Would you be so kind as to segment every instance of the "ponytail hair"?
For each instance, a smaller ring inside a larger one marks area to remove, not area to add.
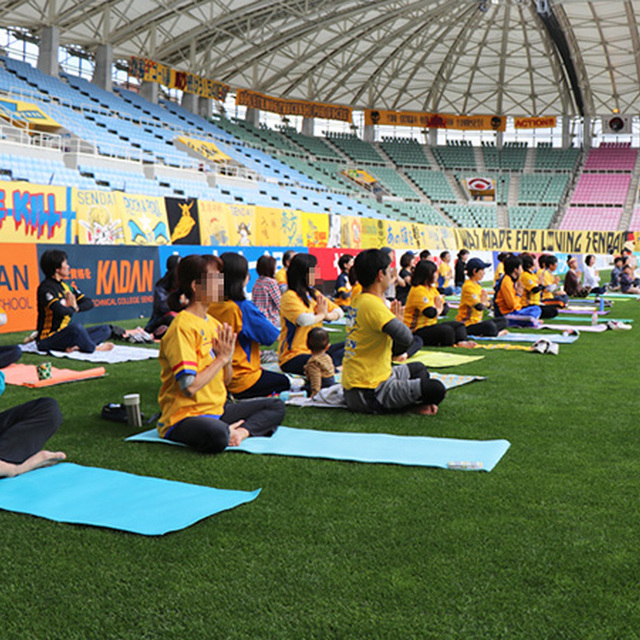
[[[179,263],[177,269],[177,286],[175,290],[170,293],[167,299],[167,304],[172,311],[179,312],[194,301],[195,293],[192,286],[193,281],[201,281],[206,275],[211,265],[215,265],[216,271],[222,272],[222,262],[217,256],[209,255],[200,255],[194,254],[184,257]],[[187,304],[183,304],[183,298],[187,299]]]
[[[305,253],[297,253],[292,258],[287,271],[288,288],[294,291],[306,306],[310,305],[309,297],[316,301],[317,295],[316,290],[309,285],[309,276],[311,269],[315,268],[317,264],[317,258],[311,254]]]

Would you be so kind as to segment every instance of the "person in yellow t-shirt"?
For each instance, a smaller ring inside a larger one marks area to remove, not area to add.
[[[569,298],[565,291],[560,285],[560,278],[555,274],[558,264],[557,257],[553,255],[543,254],[538,257],[539,266],[542,270],[542,283],[544,287],[542,294],[542,304],[549,305],[553,305],[562,308],[568,304]]]
[[[451,260],[451,256],[449,251],[444,251],[440,253],[440,264],[438,268],[437,289],[443,295],[453,295],[454,291],[453,286],[453,271],[450,264]]]
[[[485,271],[490,265],[477,258],[471,258],[466,264],[467,278],[462,287],[461,298],[456,320],[465,324],[469,336],[486,336],[493,337],[506,334],[507,320],[503,318],[498,318],[483,320],[484,311],[489,308],[489,296],[480,284],[484,277]]]
[[[353,411],[365,413],[378,413],[393,412],[411,408],[425,415],[434,415],[447,392],[441,382],[431,379],[425,366],[420,363],[403,364],[392,368],[392,356],[405,353],[414,340],[412,334],[402,322],[403,308],[397,300],[392,302],[390,309],[385,302],[385,293],[391,278],[389,271],[391,261],[388,255],[380,249],[370,249],[360,253],[353,263],[357,278],[364,289],[354,303],[355,315],[354,321],[347,334],[343,364],[342,382],[346,404]]]
[[[276,430],[284,415],[284,402],[275,398],[258,398],[228,403],[226,386],[232,379],[232,360],[235,347],[236,335],[229,324],[222,324],[206,313],[208,305],[222,298],[221,260],[214,256],[191,255],[182,259],[178,267],[178,288],[169,295],[168,304],[177,314],[160,343],[161,386],[158,399],[161,410],[158,430],[161,437],[185,444],[205,453],[219,453],[229,446],[237,446],[248,436],[269,436]],[[186,308],[181,302],[182,298],[187,300]]]
[[[521,296],[521,286],[519,282],[519,278],[522,271],[522,261],[520,257],[511,255],[505,259],[504,264],[505,273],[496,284],[494,288],[494,313],[495,317],[507,316],[508,326],[528,326],[535,325],[540,317],[541,309],[538,305],[522,307]]]
[[[543,274],[535,272],[535,265],[533,257],[529,254],[523,253],[520,257],[522,261],[522,272],[519,277],[519,281],[522,289],[521,298],[522,307],[536,306],[540,306],[541,310],[540,318],[544,319],[556,317],[558,313],[557,307],[550,305],[542,305],[541,296],[542,291],[544,291]]]
[[[250,279],[247,259],[238,253],[226,252],[219,256],[223,264],[224,288],[224,300],[210,303],[207,313],[222,323],[230,325],[237,337],[232,363],[233,375],[227,389],[238,399],[262,397],[290,389],[290,382],[286,375],[261,369],[260,345],[269,346],[277,340],[279,331],[253,303],[245,298],[244,289]]]
[[[494,287],[500,279],[504,274],[504,260],[512,254],[505,252],[500,252],[497,256],[497,265],[494,274]]]
[[[288,289],[282,296],[280,309],[281,327],[278,350],[280,367],[285,373],[304,375],[304,366],[311,357],[311,353],[307,346],[307,335],[312,327],[320,327],[324,320],[334,321],[343,318],[343,311],[314,288],[317,258],[311,254],[299,253],[292,258],[288,271]],[[336,367],[341,366],[345,343],[332,344],[328,351]]]
[[[287,276],[288,268],[292,259],[296,254],[296,252],[292,250],[288,250],[283,254],[282,261],[283,266],[275,275],[275,279],[282,293],[286,292],[288,285],[287,280]]]
[[[476,344],[468,340],[467,332],[464,323],[456,321],[438,322],[438,317],[447,313],[448,309],[436,286],[436,276],[439,269],[431,260],[419,261],[413,273],[412,284],[404,311],[404,323],[414,334],[421,338],[425,346],[451,346],[472,347]]]

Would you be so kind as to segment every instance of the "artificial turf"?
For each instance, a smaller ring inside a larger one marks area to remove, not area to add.
[[[47,447],[64,450],[73,462],[229,489],[264,489],[256,501],[163,537],[146,537],[104,529],[58,523],[4,511],[0,512],[0,609],[3,613],[1,639],[172,638],[509,638],[631,639],[640,637],[638,462],[640,458],[638,375],[640,301],[616,301],[612,316],[635,319],[634,330],[582,335],[574,345],[561,345],[558,357],[514,351],[475,351],[485,359],[449,371],[487,376],[487,380],[450,391],[436,417],[414,415],[358,416],[346,411],[288,408],[284,424],[303,428],[481,439],[507,438],[512,446],[492,473],[456,471],[255,455],[204,456],[181,448],[122,441],[131,428],[99,418],[101,406],[130,392],[140,392],[145,414],[155,413],[160,370],[157,361],[111,365],[105,378],[39,390],[7,387],[0,409],[46,394],[58,398],[66,421]],[[10,344],[22,335],[0,335],[0,344]],[[57,366],[84,368],[89,365],[67,360]],[[43,358],[24,354],[22,363],[38,363]]]

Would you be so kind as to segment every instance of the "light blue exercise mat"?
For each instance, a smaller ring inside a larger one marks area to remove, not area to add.
[[[54,466],[37,469],[19,476],[0,480],[0,508],[11,511],[28,514],[60,522],[106,527],[144,535],[159,535],[185,528],[204,518],[254,500],[260,494],[260,489],[252,492],[224,490],[100,468],[86,467],[70,463],[60,463]]]
[[[226,451],[341,460],[361,462],[491,471],[510,447],[508,440],[494,440],[484,441],[380,434],[332,432],[290,428],[281,426],[272,437],[253,437],[245,439],[239,447],[230,447]],[[155,429],[126,438],[127,441],[162,442],[168,444],[178,444],[159,437]]]
[[[579,336],[575,335],[551,334],[538,334],[516,333],[510,333],[505,335],[492,337],[486,336],[470,336],[470,339],[477,341],[513,342],[530,342],[534,343],[543,338],[548,341],[560,344],[569,344],[575,342]]]

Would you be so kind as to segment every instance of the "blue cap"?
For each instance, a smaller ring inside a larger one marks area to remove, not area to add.
[[[489,268],[491,265],[488,263],[486,263],[479,258],[471,258],[466,264],[466,271],[470,274],[477,270]]]

